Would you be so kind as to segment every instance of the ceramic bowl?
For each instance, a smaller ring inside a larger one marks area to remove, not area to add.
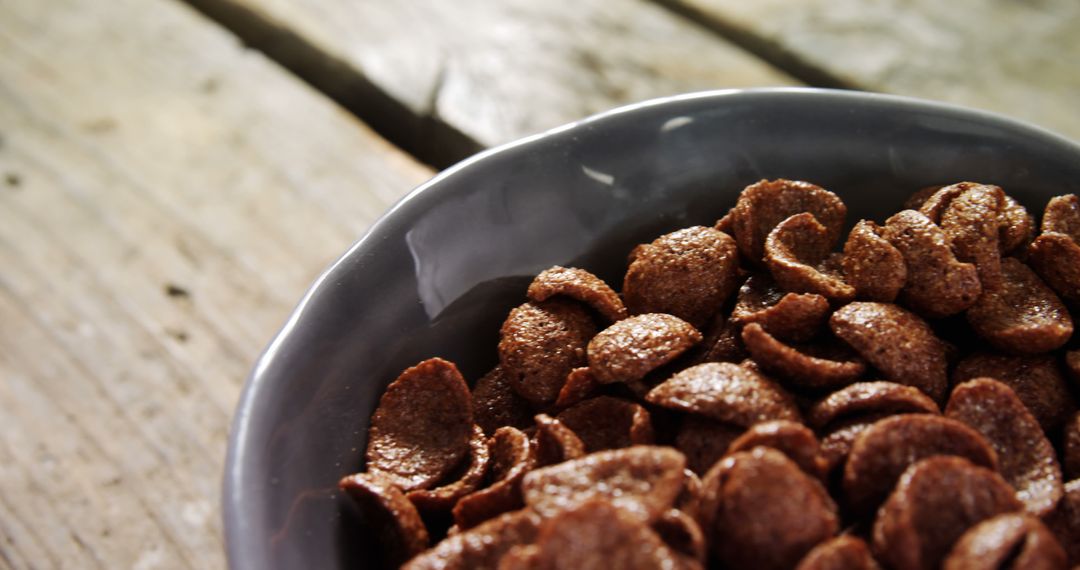
[[[235,415],[225,474],[224,511],[229,564],[235,570],[368,568],[377,560],[371,538],[356,526],[347,501],[335,490],[338,478],[361,469],[368,419],[386,385],[405,367],[437,355],[455,362],[471,381],[496,363],[497,330],[508,310],[523,301],[526,285],[537,272],[556,264],[587,268],[618,288],[630,248],[665,232],[695,224],[711,224],[731,206],[742,187],[766,177],[810,180],[839,194],[849,207],[849,225],[861,218],[885,219],[916,188],[968,179],[998,184],[1037,214],[1052,195],[1080,191],[1080,146],[1046,131],[996,115],[912,99],[853,92],[801,89],[700,92],[651,101],[617,109],[479,154],[443,172],[399,202],[315,282],[253,368]]]

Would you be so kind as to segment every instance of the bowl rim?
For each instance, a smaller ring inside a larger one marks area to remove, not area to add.
[[[767,87],[761,88],[709,90],[655,98],[621,106],[481,151],[438,173],[397,200],[342,254],[323,270],[307,289],[284,323],[259,355],[246,379],[230,425],[221,492],[224,539],[229,568],[240,568],[243,555],[242,540],[247,519],[241,509],[245,500],[243,481],[247,478],[248,459],[254,451],[247,445],[251,420],[258,411],[257,406],[262,394],[272,387],[267,385],[266,376],[281,349],[314,303],[323,284],[350,260],[378,244],[393,218],[408,205],[431,200],[429,191],[477,164],[548,139],[572,136],[573,131],[608,121],[615,117],[661,106],[711,99],[720,104],[745,98],[801,101],[810,99],[838,104],[864,102],[915,110],[931,111],[991,124],[1002,129],[1024,132],[1032,137],[1063,146],[1080,156],[1080,143],[1043,127],[998,113],[955,104],[907,96],[848,90],[806,87]]]

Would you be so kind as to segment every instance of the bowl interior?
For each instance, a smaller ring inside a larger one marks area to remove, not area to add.
[[[763,178],[806,179],[838,193],[849,207],[849,225],[863,217],[881,221],[918,187],[967,180],[999,184],[1037,215],[1052,195],[1080,192],[1080,147],[1050,133],[993,115],[901,98],[838,91],[785,89],[697,94],[650,102],[618,110],[483,154],[447,171],[406,198],[319,279],[255,367],[237,411],[225,476],[225,520],[230,566],[236,570],[317,567],[326,569],[374,567],[373,539],[358,529],[350,505],[335,491],[338,478],[361,469],[368,419],[385,385],[403,369],[427,357],[440,356],[456,362],[471,382],[496,363],[497,330],[508,310],[521,302],[532,275],[554,264],[587,268],[618,288],[630,248],[670,230],[696,224],[711,224],[726,212],[743,186]]]

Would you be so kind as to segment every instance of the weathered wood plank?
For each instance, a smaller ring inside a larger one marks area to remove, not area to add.
[[[224,566],[218,498],[228,421],[248,367],[312,279],[384,209],[430,173],[330,102],[184,5],[168,0],[17,0],[0,6],[0,199],[0,426],[0,568],[215,568]]]
[[[372,2],[340,0],[188,0],[247,37],[248,41],[312,79],[321,89],[361,100],[344,102],[365,116],[364,101],[372,101],[370,121],[378,121],[378,99],[385,96],[401,104],[416,120],[402,137],[418,146],[438,133],[423,128],[435,120],[483,145],[498,144],[628,102],[689,91],[730,87],[792,85],[794,80],[698,26],[645,0],[462,0],[451,2],[432,0],[403,0]],[[388,130],[405,124],[397,114]]]
[[[1080,35],[1080,4],[1074,0],[1044,0],[1021,2],[1010,0],[818,0],[660,0],[697,17],[767,58],[805,71],[807,76],[822,76],[851,87],[942,100],[990,110],[1027,120],[1080,140]]]

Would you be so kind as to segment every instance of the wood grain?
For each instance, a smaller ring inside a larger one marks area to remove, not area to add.
[[[431,174],[336,106],[186,6],[169,0],[17,0],[0,4],[0,202],[0,426],[0,568],[218,568],[224,566],[219,491],[229,419],[248,368],[313,278],[395,200]]]
[[[941,100],[990,110],[1030,121],[1080,141],[1080,38],[1080,4],[1074,0],[1040,0],[1020,2],[1010,0],[839,0],[661,0],[738,40],[750,49],[805,78],[820,78],[824,83]]]
[[[289,65],[325,90],[343,94],[345,105],[376,122],[378,114],[391,113],[379,101],[391,98],[417,119],[409,126],[396,115],[388,128],[423,129],[423,125],[442,124],[485,146],[499,144],[629,102],[697,90],[738,87],[792,85],[796,81],[708,31],[646,0],[507,0],[407,0],[360,2],[345,0],[189,0],[193,4],[247,37],[249,42]],[[421,130],[400,135],[418,146],[439,132]],[[351,90],[341,84],[351,76],[359,86]]]

